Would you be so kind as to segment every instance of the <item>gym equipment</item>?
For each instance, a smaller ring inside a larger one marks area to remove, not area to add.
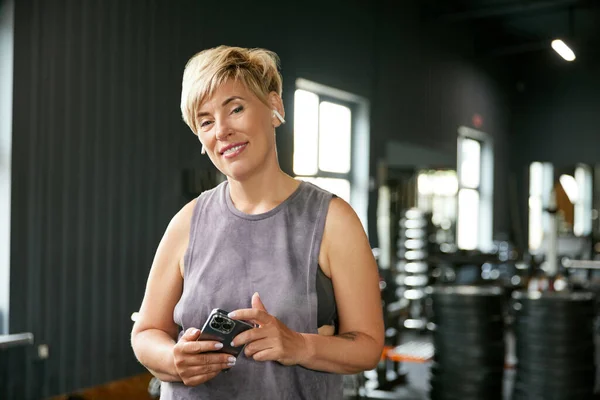
[[[434,286],[431,290],[433,313],[433,320],[435,324],[433,339],[435,354],[430,376],[431,400],[470,399],[502,400],[505,349],[504,330],[503,289],[495,286]]]
[[[513,295],[516,318],[515,328],[516,338],[517,373],[513,393],[513,400],[530,399],[542,399],[546,400],[561,399],[575,400],[580,399],[589,399],[593,397],[596,374],[594,334],[595,295],[588,292],[533,292],[515,291]]]
[[[403,212],[402,217],[399,222],[399,232],[397,244],[397,270],[396,283],[398,288],[397,293],[399,298],[403,299],[407,309],[406,317],[403,322],[404,328],[422,330],[426,328],[427,320],[425,314],[425,300],[426,296],[425,289],[430,284],[429,273],[429,267],[426,260],[429,254],[429,237],[433,231],[433,226],[431,222],[431,215],[415,208],[411,208]]]

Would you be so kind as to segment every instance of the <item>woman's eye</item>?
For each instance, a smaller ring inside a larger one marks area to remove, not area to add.
[[[207,126],[212,122],[210,121],[204,121],[201,123],[201,127],[203,127],[203,128]]]
[[[235,108],[232,112],[233,113],[238,113],[242,111],[243,110],[243,106],[239,106]]]

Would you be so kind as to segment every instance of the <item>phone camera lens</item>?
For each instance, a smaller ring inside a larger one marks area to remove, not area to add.
[[[221,317],[217,316],[214,318],[214,322],[215,321],[218,323],[223,323],[224,321],[225,320]]]

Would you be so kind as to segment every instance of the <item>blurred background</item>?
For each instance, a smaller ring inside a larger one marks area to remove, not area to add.
[[[136,360],[128,340],[157,244],[172,216],[186,203],[224,179],[201,153],[199,143],[181,118],[179,106],[182,71],[188,59],[198,51],[221,44],[272,49],[281,57],[287,123],[277,131],[279,160],[284,172],[327,188],[350,202],[362,220],[379,265],[386,326],[386,349],[376,370],[345,379],[347,398],[436,399],[592,399],[596,382],[595,355],[600,229],[600,0],[352,0],[227,2],[146,0],[1,0],[0,5],[0,399],[83,398],[153,398],[158,385]]]

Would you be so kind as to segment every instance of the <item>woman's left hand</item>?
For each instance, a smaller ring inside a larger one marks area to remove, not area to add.
[[[252,309],[241,309],[230,313],[229,317],[236,320],[242,320],[251,322],[258,325],[258,328],[248,330],[235,337],[232,343],[234,347],[246,345],[244,352],[247,357],[252,358],[257,361],[276,361],[286,366],[300,364],[306,356],[307,350],[305,340],[301,334],[290,329],[278,319],[268,313],[257,292],[252,297]]]

